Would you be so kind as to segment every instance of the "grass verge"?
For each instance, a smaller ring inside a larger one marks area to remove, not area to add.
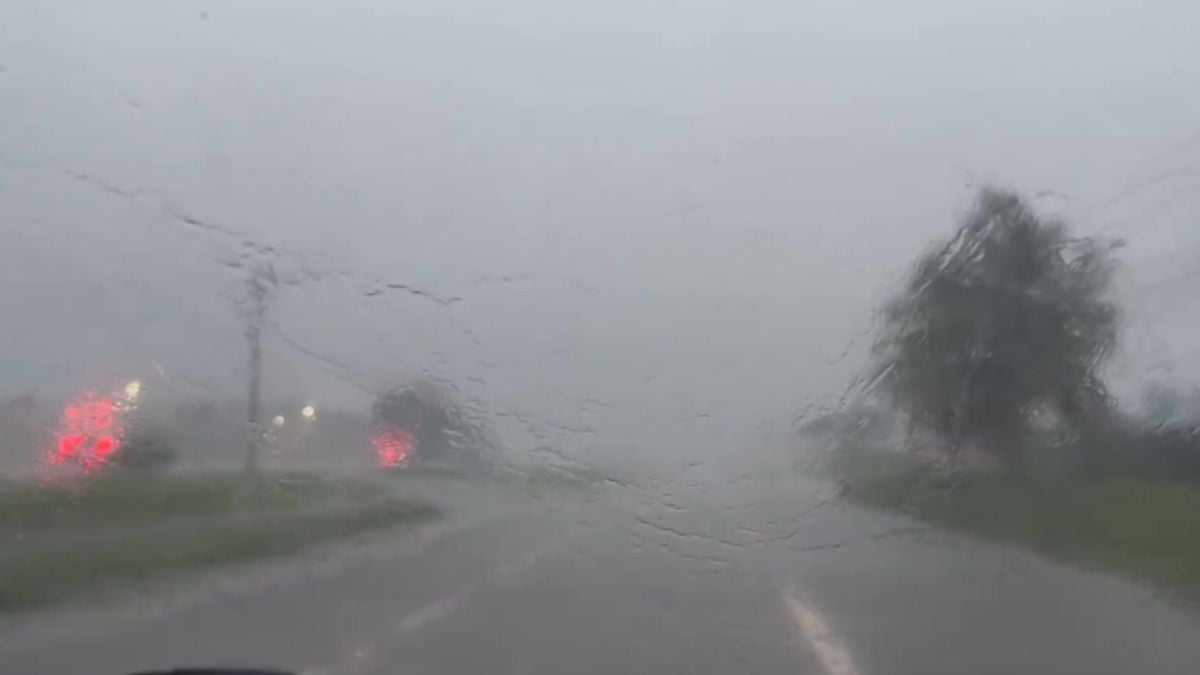
[[[71,484],[44,485],[30,482],[0,481],[0,534],[39,533],[149,524],[180,517],[212,517],[246,513],[282,512],[320,505],[365,503],[385,496],[388,490],[382,485],[362,480],[328,479],[309,474],[266,474],[255,476],[219,474],[177,477],[113,476]]]
[[[297,552],[313,545],[380,528],[423,521],[435,516],[434,507],[388,496],[386,489],[373,483],[345,480],[327,481],[311,477],[291,476],[273,479],[234,477],[151,479],[108,479],[74,490],[25,486],[0,492],[0,508],[6,512],[0,528],[0,612],[20,611],[107,594],[139,583],[224,564]]]
[[[918,466],[899,455],[849,452],[838,461],[847,496],[863,504],[902,512],[933,524],[1003,542],[1019,544],[1053,558],[1142,580],[1193,601],[1200,599],[1200,486],[1134,479],[1083,480],[1064,477],[1038,477],[1020,483],[999,475],[979,473],[948,473]]]

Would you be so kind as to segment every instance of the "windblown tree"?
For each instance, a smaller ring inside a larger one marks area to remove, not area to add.
[[[950,240],[921,255],[903,291],[883,308],[882,329],[874,347],[880,383],[916,427],[935,433],[956,453],[967,440],[1001,458],[1016,474],[1024,471],[1030,418],[1036,414],[1056,414],[1080,434],[1092,434],[1102,423],[1109,400],[1099,372],[1116,345],[1118,309],[1108,295],[1116,263],[1111,252],[1120,242],[1071,237],[1062,222],[1040,218],[1017,194],[985,188]]]

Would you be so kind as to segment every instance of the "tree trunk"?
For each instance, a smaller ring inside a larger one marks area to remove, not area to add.
[[[1014,411],[994,412],[988,431],[983,436],[990,452],[994,452],[1003,462],[1010,477],[1022,481],[1028,478],[1029,471],[1025,432],[1021,415]]]
[[[1024,445],[1019,438],[1010,437],[1002,442],[998,449],[1004,461],[1007,471],[1012,478],[1023,481],[1029,477],[1027,455]]]

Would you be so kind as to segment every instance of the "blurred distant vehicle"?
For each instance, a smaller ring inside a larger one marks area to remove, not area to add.
[[[426,381],[419,381],[411,385],[391,390],[377,397],[372,406],[372,443],[381,468],[400,468],[420,463],[452,464],[462,466],[482,465],[487,455],[495,446],[485,426],[474,420],[470,420],[440,387]]]
[[[141,381],[132,380],[111,394],[83,392],[67,403],[59,419],[54,435],[54,444],[44,461],[44,468],[57,472],[69,472],[77,470],[90,474],[109,468],[118,467],[146,471],[165,470],[176,458],[176,452],[165,436],[137,417],[143,393]]]
[[[387,424],[380,424],[373,435],[371,441],[377,455],[378,461],[381,468],[406,468],[414,458],[415,445],[413,435],[408,429]]]
[[[136,396],[103,395],[92,392],[84,392],[73,399],[65,406],[55,433],[55,445],[47,459],[50,467],[80,468],[89,474],[108,463],[124,439],[127,419],[136,405]]]

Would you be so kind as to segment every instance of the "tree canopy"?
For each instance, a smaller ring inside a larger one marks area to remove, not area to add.
[[[902,291],[885,306],[874,351],[881,385],[914,424],[939,434],[957,451],[964,440],[973,440],[983,449],[1000,455],[1017,471],[1024,465],[1024,438],[1031,414],[1051,409],[1075,425],[1105,406],[1107,397],[1099,370],[1115,348],[1119,312],[1109,293],[1116,262],[1111,252],[1120,242],[1071,236],[1063,222],[1039,217],[1016,193],[984,188],[951,238],[921,255]]]

